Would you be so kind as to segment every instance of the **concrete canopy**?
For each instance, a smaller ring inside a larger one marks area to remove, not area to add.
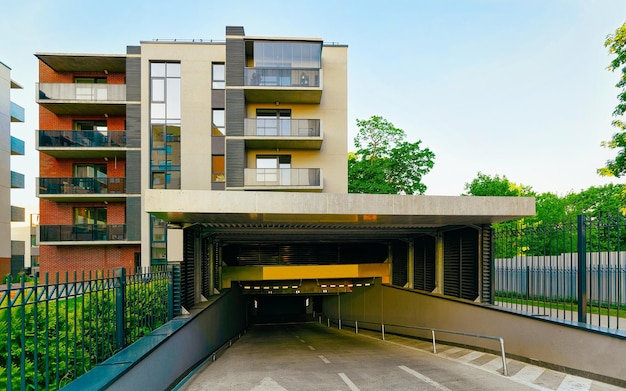
[[[308,241],[315,240],[361,240],[369,238],[401,237],[448,227],[482,225],[514,219],[535,214],[535,199],[530,197],[416,196],[396,195],[309,193],[181,190],[145,190],[145,211],[172,224],[186,226],[198,224],[221,236],[223,240],[240,242],[290,240]]]

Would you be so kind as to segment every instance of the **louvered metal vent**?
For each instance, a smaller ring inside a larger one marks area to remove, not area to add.
[[[408,280],[407,267],[407,247],[406,243],[402,242],[394,242],[392,245],[392,284],[399,286],[405,286]]]
[[[210,256],[211,242],[209,238],[204,238],[202,241],[202,266],[201,264],[202,274],[201,279],[202,285],[201,290],[203,297],[207,298],[211,295],[210,288],[210,266],[211,268],[210,260]]]
[[[478,296],[478,234],[476,230],[471,228],[466,228],[444,233],[444,294],[447,295],[471,300],[475,300]]]
[[[488,224],[482,227],[481,245],[482,243],[482,265],[481,272],[482,276],[481,287],[481,296],[483,302],[493,304],[494,300],[494,286],[493,282],[494,278],[493,271],[494,266],[492,249],[493,237],[493,230]]]
[[[435,265],[436,261],[435,256],[435,247],[436,241],[434,237],[430,236],[423,236],[425,237],[416,238],[414,243],[414,288],[431,292],[435,289]]]
[[[181,264],[181,302],[183,307],[190,309],[194,304],[194,290],[195,286],[194,281],[194,231],[190,230],[184,230],[183,255],[183,261]]]

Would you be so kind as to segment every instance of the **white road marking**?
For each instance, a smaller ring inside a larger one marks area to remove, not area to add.
[[[546,369],[531,365],[527,365],[514,375],[512,377],[514,379],[532,383],[540,376],[541,376]]]
[[[587,391],[591,389],[592,380],[570,375],[567,375],[563,380],[557,390],[558,391]]]
[[[458,352],[463,350],[463,348],[455,347],[441,352],[441,354],[448,356],[452,355]]]
[[[317,356],[326,364],[330,364],[330,362],[325,356],[321,355]]]
[[[493,371],[497,371],[501,368],[502,368],[502,357],[498,357],[482,365],[482,368],[488,370]]]
[[[275,381],[270,377],[265,377],[261,382],[261,383],[251,389],[250,391],[288,391],[288,390],[281,386]]]
[[[399,366],[399,368],[410,374],[441,391],[451,391],[450,389],[439,383],[433,380],[428,377],[423,375],[416,371],[405,366]]]
[[[316,350],[314,347],[309,345],[308,348],[312,351]]]
[[[458,358],[458,362],[459,361],[466,363],[467,363],[483,355],[484,354],[483,352],[473,351],[471,352]]]
[[[302,343],[305,343],[305,340],[301,339],[298,340]]]
[[[352,391],[360,391],[360,389],[343,373],[339,373],[340,378],[345,382]]]

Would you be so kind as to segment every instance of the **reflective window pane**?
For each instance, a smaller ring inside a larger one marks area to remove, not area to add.
[[[163,102],[165,99],[165,79],[159,79],[155,78],[153,79],[152,80],[152,87],[151,91],[152,97],[151,101],[154,102]]]
[[[168,78],[171,77],[180,77],[181,75],[181,68],[180,63],[166,63],[167,69],[167,70],[166,74]]]
[[[165,77],[165,63],[151,63],[151,68],[150,72],[152,77]]]
[[[173,119],[181,117],[181,104],[180,99],[181,95],[180,86],[180,79],[175,79],[168,78],[166,88],[166,114],[168,119]]]

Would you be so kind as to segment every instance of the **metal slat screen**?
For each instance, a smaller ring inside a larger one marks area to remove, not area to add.
[[[414,242],[414,288],[431,292],[435,289],[435,249],[436,241],[434,237],[428,236],[423,236],[425,237],[416,238]]]
[[[478,234],[476,230],[471,228],[464,228],[458,230],[446,232],[444,234],[444,294],[447,295],[471,300],[475,300],[478,295]]]
[[[407,248],[407,244],[403,242],[394,242],[392,245],[392,284],[398,286],[405,286],[408,281]]]
[[[481,292],[482,302],[494,304],[494,292],[493,255],[492,247],[493,239],[493,229],[487,225],[482,227],[482,234],[480,239],[481,241],[482,248],[481,287]]]
[[[183,261],[181,264],[181,305],[187,309],[191,308],[194,304],[194,254],[195,256],[194,247],[194,231],[188,229],[184,230],[183,257]]]

